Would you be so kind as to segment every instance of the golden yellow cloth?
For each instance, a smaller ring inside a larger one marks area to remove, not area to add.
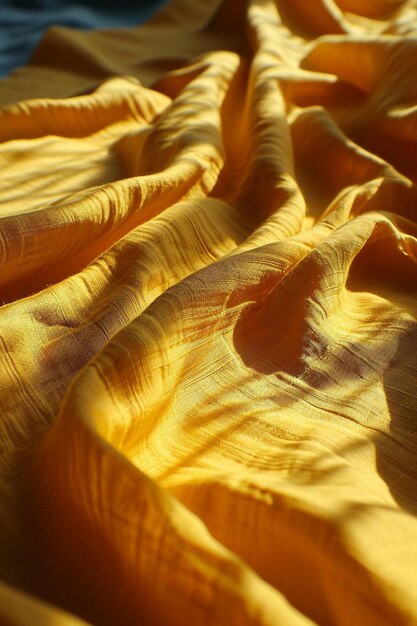
[[[1,246],[0,369],[0,624],[10,626],[65,626],[89,623],[101,626],[291,626],[295,625],[388,626],[417,624],[417,190],[417,1],[392,0],[175,0],[141,28],[84,33],[54,27],[46,34],[29,65],[0,83],[0,242]]]

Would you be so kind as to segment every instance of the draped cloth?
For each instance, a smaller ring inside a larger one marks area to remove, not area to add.
[[[74,3],[60,0],[1,0],[0,15],[0,77],[7,75],[16,67],[27,63],[34,48],[41,38],[44,30],[52,24],[84,29],[124,26],[142,23],[163,4],[164,0],[118,0],[117,3],[109,0],[79,0]]]
[[[417,625],[417,240],[417,1],[390,0],[174,0],[147,24],[138,28],[84,32],[58,27],[48,30],[29,65],[0,83],[0,242],[1,246],[0,369],[0,623],[5,625],[204,626]]]

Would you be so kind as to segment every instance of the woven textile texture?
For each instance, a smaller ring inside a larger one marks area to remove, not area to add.
[[[349,626],[408,626],[417,624],[417,30],[417,0],[174,0],[142,27],[86,32],[56,27],[47,31],[29,64],[0,82],[0,298],[0,624],[6,626]]]

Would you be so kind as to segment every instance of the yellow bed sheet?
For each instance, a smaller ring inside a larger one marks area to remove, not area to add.
[[[308,626],[392,626],[417,624],[417,190],[417,1],[388,0],[285,0],[215,1],[175,0],[144,27],[86,33],[56,27],[47,32],[29,65],[0,83],[0,284],[0,623],[9,626],[67,626],[88,623],[100,626]]]

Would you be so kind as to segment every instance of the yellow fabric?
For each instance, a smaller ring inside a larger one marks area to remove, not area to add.
[[[58,28],[49,30],[29,65],[0,83],[0,241],[1,245],[0,370],[0,624],[67,626],[85,622],[102,626],[291,626],[295,625],[388,626],[417,624],[417,241],[417,88],[417,1],[390,0],[234,0],[175,0],[146,26],[125,30],[82,33]]]

